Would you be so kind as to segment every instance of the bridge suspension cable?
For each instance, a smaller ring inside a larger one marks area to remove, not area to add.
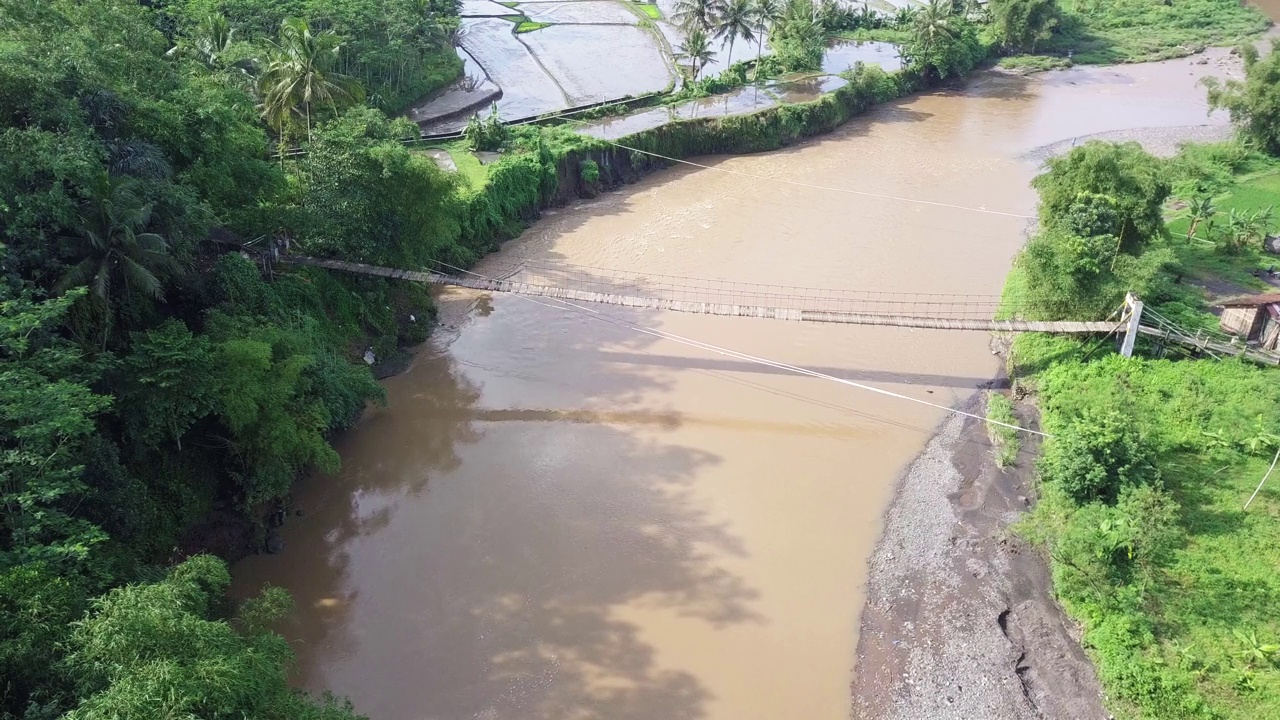
[[[995,296],[857,291],[774,286],[646,275],[611,270],[609,277],[570,268],[541,268],[519,265],[498,277],[467,272],[403,270],[342,261],[283,255],[280,261],[389,278],[458,286],[487,291],[689,313],[827,323],[890,326],[935,329],[1008,332],[1096,333],[1113,331],[1114,324],[1103,321],[1043,321],[995,318],[999,314],[1018,314],[1018,307]]]
[[[602,322],[626,327],[632,330],[724,356],[848,386],[878,394],[927,406],[1021,432],[1046,437],[1052,437],[1044,432],[996,420],[955,408],[797,366],[752,355],[639,324],[587,307],[558,298],[547,298],[550,302],[519,294],[515,295],[528,302],[545,307],[579,313]],[[436,260],[437,264],[453,271],[492,281],[496,279]]]

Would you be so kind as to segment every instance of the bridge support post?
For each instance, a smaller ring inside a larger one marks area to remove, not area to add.
[[[1143,309],[1143,302],[1132,293],[1127,293],[1125,300],[1127,323],[1126,332],[1121,345],[1120,354],[1124,357],[1131,357],[1139,328]]]

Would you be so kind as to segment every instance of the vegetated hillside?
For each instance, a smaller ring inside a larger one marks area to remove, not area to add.
[[[284,10],[306,12],[308,3],[220,3],[258,25],[197,12],[199,3],[140,4],[121,0],[1,0],[0,5],[0,318],[0,717],[154,717],[349,717],[344,708],[299,697],[284,682],[289,649],[262,624],[286,605],[276,594],[233,615],[223,596],[227,571],[210,557],[163,569],[191,549],[207,547],[232,556],[262,542],[255,520],[304,470],[337,467],[330,439],[382,393],[360,356],[370,345],[381,358],[426,337],[432,310],[423,288],[303,271],[266,280],[253,256],[278,236],[314,246],[374,246],[390,261],[448,252],[459,231],[434,222],[439,208],[453,202],[456,181],[398,142],[414,129],[369,109],[360,75],[407,93],[416,81],[410,60],[453,50],[421,39],[401,75],[379,74],[380,59],[350,57],[351,45],[389,41],[382,11],[415,3],[326,4],[356,31],[376,27],[382,35],[347,38],[325,31],[326,20],[277,20]],[[280,139],[310,136],[315,149],[304,162],[271,160],[269,150]],[[427,9],[404,32],[433,32]],[[99,595],[125,582],[143,585]]]

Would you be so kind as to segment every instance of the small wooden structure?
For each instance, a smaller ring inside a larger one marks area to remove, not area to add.
[[[1220,321],[1220,328],[1225,332],[1241,338],[1248,342],[1255,342],[1264,350],[1276,350],[1280,344],[1280,293],[1273,293],[1229,298],[1218,303],[1223,309]]]

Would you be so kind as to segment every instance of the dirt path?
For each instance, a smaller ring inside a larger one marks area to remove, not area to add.
[[[996,467],[983,423],[957,415],[950,417],[907,471],[886,519],[886,530],[871,560],[868,599],[862,616],[856,675],[852,687],[855,718],[1073,719],[1107,718],[1094,671],[1075,638],[1072,627],[1050,595],[1050,578],[1044,561],[1007,530],[1028,505],[1028,481],[1037,448],[1035,442],[1026,442],[1016,465],[1004,472]],[[966,410],[982,413],[980,397]]]

